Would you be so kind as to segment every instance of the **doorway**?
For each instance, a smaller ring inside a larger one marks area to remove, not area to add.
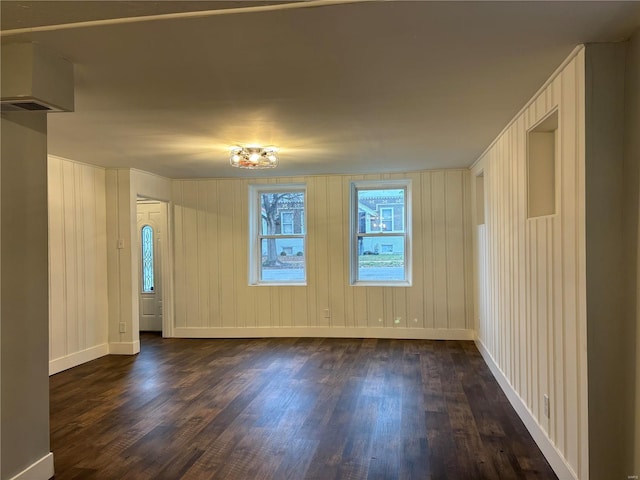
[[[139,258],[138,272],[139,276],[139,331],[163,332],[163,273],[165,269],[163,265],[163,253],[167,229],[166,224],[166,203],[143,198],[139,198],[137,202],[137,231]]]

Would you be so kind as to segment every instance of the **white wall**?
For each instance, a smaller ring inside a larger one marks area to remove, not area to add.
[[[48,164],[50,253],[50,323],[50,375],[107,354],[130,354],[139,352],[138,332],[138,269],[130,267],[137,264],[139,257],[136,227],[136,200],[138,194],[165,200],[170,196],[170,182],[162,177],[130,169],[105,169],[51,156]],[[124,322],[126,332],[120,332],[120,322]],[[118,239],[123,239],[122,248],[118,248]]]
[[[136,243],[134,236],[135,232],[135,214],[131,211],[130,174],[130,169],[108,169],[106,173],[107,237],[107,265],[108,285],[109,341],[111,353],[136,354],[139,350],[139,342],[137,338],[138,324],[138,315],[137,304],[132,293],[135,286],[132,282],[137,279],[136,271],[133,267],[132,258]],[[125,325],[125,332],[121,332],[119,326],[121,322]]]
[[[308,265],[307,286],[248,286],[248,186],[252,181],[237,179],[173,180],[175,266],[175,336],[272,336],[295,335],[402,337],[411,338],[473,338],[472,313],[472,278],[469,174],[467,170],[446,170],[393,175],[343,176],[319,176],[257,180],[252,183],[306,183],[307,189]],[[349,189],[351,180],[373,179],[410,178],[413,183],[413,285],[409,287],[354,287],[349,285]],[[325,320],[323,312],[328,308],[332,315]]]
[[[136,221],[137,197],[141,196],[169,202],[171,193],[171,184],[168,179],[152,174],[130,169],[107,169],[106,174],[107,222],[107,265],[109,316],[109,351],[113,354],[134,354],[140,351],[139,338],[139,317],[138,300],[139,284],[138,267],[139,257]],[[172,308],[171,299],[164,297],[165,317],[171,317]],[[171,268],[169,266],[165,287],[172,289]]]
[[[625,126],[625,158],[635,166],[637,175],[640,162],[640,112],[640,30],[638,30],[631,39],[627,48],[627,54],[625,88]],[[640,309],[638,303],[640,296],[640,244],[639,242],[636,267],[637,278],[636,282],[635,301],[636,314],[635,351],[636,358],[635,365],[635,439],[633,451],[635,455],[635,466],[634,473],[640,476]],[[640,178],[636,175],[633,181],[640,186]],[[636,203],[640,197],[636,193]],[[635,236],[640,241],[640,233]]]
[[[472,168],[472,175],[484,174],[485,206],[485,225],[476,227],[475,244],[478,269],[476,313],[478,325],[478,346],[516,409],[560,477],[588,479],[589,472],[588,459],[585,282],[584,165],[584,50],[581,49],[534,98],[504,131]],[[556,107],[559,111],[558,154],[556,161],[556,214],[527,220],[526,132]],[[550,397],[550,419],[546,418],[543,411],[543,394]]]
[[[53,455],[49,450],[49,387],[47,366],[48,362],[48,325],[47,170],[47,122],[45,113],[1,113],[1,234],[1,289],[0,294],[1,332],[1,410],[0,414],[1,464],[0,479],[44,479],[53,476]]]
[[[590,475],[593,479],[624,478],[633,474],[634,440],[633,421],[634,414],[635,378],[636,269],[638,207],[638,159],[625,158],[625,111],[629,106],[624,91],[638,86],[625,84],[626,43],[586,45],[585,149],[586,237],[586,267],[589,433],[589,455]],[[630,134],[638,136],[637,130]]]
[[[50,375],[107,354],[108,350],[107,322],[108,318],[106,240],[105,169],[50,156],[48,160],[49,244],[49,302],[49,341]]]

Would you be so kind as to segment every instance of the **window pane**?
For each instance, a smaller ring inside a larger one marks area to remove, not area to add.
[[[142,265],[142,291],[145,293],[150,293],[154,292],[154,266],[153,243],[153,229],[148,224],[142,228],[141,236],[142,234],[142,253],[141,257]]]
[[[394,212],[393,221],[394,231],[399,232],[404,232],[404,206],[398,206],[394,208]]]
[[[400,232],[404,232],[404,221],[403,217],[405,197],[405,189],[358,189],[357,193],[358,211],[358,233],[374,233],[391,231]]]
[[[261,235],[304,234],[304,228],[302,212],[304,211],[304,192],[272,192],[260,194],[261,222]]]
[[[388,236],[380,237],[358,236],[358,281],[405,281],[405,267],[404,236]]]
[[[383,231],[393,231],[393,208],[380,208],[381,214],[380,229]]]
[[[281,226],[282,230],[281,230],[283,234],[293,234],[294,225],[293,216],[293,212],[281,212]]]
[[[261,258],[262,264],[260,279],[262,281],[282,282],[295,281],[304,281],[305,277],[305,268],[304,239],[300,238],[270,238],[261,240]]]

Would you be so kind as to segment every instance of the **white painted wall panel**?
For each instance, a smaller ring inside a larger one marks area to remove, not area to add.
[[[305,183],[307,187],[307,286],[248,286],[248,181],[236,179],[173,180],[175,259],[175,336],[255,335],[257,326],[263,334],[278,335],[285,331],[290,334],[399,336],[428,338],[434,336],[472,338],[472,257],[469,172],[465,169],[388,175],[330,176],[260,179],[252,183]],[[409,287],[352,287],[349,282],[349,187],[352,180],[372,180],[410,177],[413,181],[413,285]],[[323,311],[328,308],[332,317],[325,319]]]
[[[50,156],[48,160],[49,242],[49,284],[50,374],[79,364],[107,353],[107,295],[105,173],[104,169]]]
[[[551,462],[555,469],[581,479],[588,479],[585,279],[584,170],[584,51],[580,50],[508,127],[472,168],[472,175],[484,174],[485,224],[475,227],[476,309],[478,345],[514,402],[520,402],[526,423],[545,451],[558,461]],[[555,215],[527,219],[526,165],[527,131],[555,108],[559,111],[557,174],[557,206]],[[549,395],[551,406],[550,420],[544,416],[543,394]],[[471,182],[474,201],[476,182]]]

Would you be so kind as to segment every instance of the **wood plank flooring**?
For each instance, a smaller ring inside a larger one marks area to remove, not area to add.
[[[164,479],[168,480],[191,479],[421,479],[556,479],[555,475],[504,396],[472,342],[356,339],[239,339],[225,340],[165,339],[153,334],[142,334],[142,352],[136,356],[107,356],[51,377],[51,441],[57,479]]]

